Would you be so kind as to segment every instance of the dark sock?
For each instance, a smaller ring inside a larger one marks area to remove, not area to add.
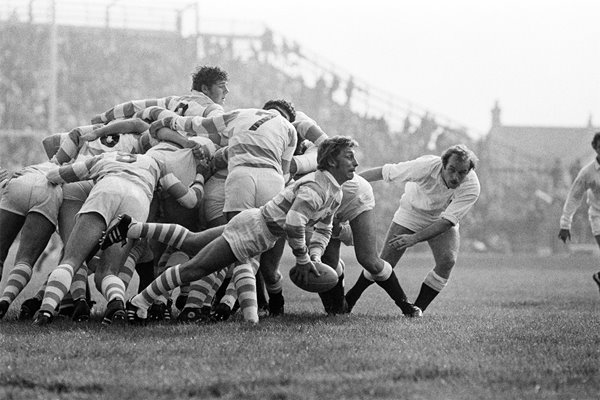
[[[145,289],[145,288],[151,284],[154,279],[154,265],[153,261],[144,262],[136,264],[135,269],[139,276],[139,280],[138,293]]]
[[[327,314],[339,314],[348,312],[347,308],[347,304],[345,303],[344,290],[344,273],[338,278],[338,282],[335,287],[329,290],[324,292],[318,293]]]
[[[258,308],[261,309],[266,309],[268,306],[268,302],[266,294],[265,284],[262,275],[259,270],[256,275],[256,284],[257,300]]]
[[[227,287],[228,286],[230,281],[231,281],[231,277],[226,277],[219,288],[216,292],[213,298],[212,302],[213,306],[219,305],[221,300],[224,295],[225,295]]]
[[[284,307],[285,301],[282,290],[278,292],[274,293],[269,292],[268,295],[269,296],[268,305],[269,314],[272,316],[276,316],[284,314]]]
[[[439,292],[424,283],[423,282],[421,289],[417,298],[414,304],[418,307],[424,312],[427,307],[439,293]]]
[[[369,280],[365,277],[363,272],[359,277],[357,281],[354,285],[348,292],[345,296],[348,304],[348,311],[351,311],[354,306],[364,291],[375,282]]]
[[[384,281],[376,281],[377,284],[384,289],[389,296],[393,299],[396,305],[407,302],[407,297],[400,284],[393,270],[392,273],[388,279]]]

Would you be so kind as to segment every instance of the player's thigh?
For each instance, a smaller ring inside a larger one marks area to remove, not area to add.
[[[378,258],[377,249],[377,242],[375,226],[374,211],[372,210],[368,210],[363,212],[350,221],[350,225],[352,230],[353,240],[357,259],[361,265],[369,264],[370,265],[376,263]]]
[[[340,255],[341,241],[337,239],[330,239],[330,240],[321,258],[321,261],[335,269],[337,269],[338,263],[339,263]]]
[[[58,219],[59,235],[65,244],[67,240],[74,227],[76,216],[88,197],[94,185],[92,181],[83,181],[79,182],[75,182],[63,185],[63,201],[59,210]]]
[[[229,244],[221,235],[211,242],[198,253],[188,261],[182,264],[179,271],[181,279],[185,282],[192,282],[197,280],[214,272],[224,268],[238,261]]]
[[[25,221],[25,215],[21,215],[4,209],[0,209],[0,260],[4,261],[8,253],[10,248],[23,225]]]
[[[16,256],[16,262],[26,262],[30,265],[33,266],[46,247],[51,237],[55,230],[55,225],[44,216],[36,212],[32,212],[27,215],[21,231],[21,238]]]
[[[276,283],[279,279],[280,275],[279,269],[279,265],[285,248],[285,238],[278,239],[273,247],[260,255],[260,270],[264,279],[266,283],[272,284]]]
[[[401,257],[404,253],[406,249],[398,250],[394,249],[389,243],[396,235],[405,234],[413,234],[413,231],[401,225],[391,222],[385,237],[382,250],[380,254],[381,258],[386,261],[393,267],[397,264]]]
[[[208,226],[212,227],[224,224],[228,221],[223,215],[223,211],[225,200],[225,182],[226,176],[220,176],[218,171],[217,174],[212,176],[206,183],[204,187],[203,207],[204,218]]]
[[[58,222],[58,229],[61,239],[65,242],[67,241],[72,231],[75,224],[76,216],[83,204],[83,202],[76,200],[70,200],[64,199],[62,203],[59,211]]]
[[[435,272],[446,279],[457,260],[460,243],[460,238],[458,226],[453,226],[452,228],[428,241],[431,250],[435,261]]]
[[[78,214],[74,228],[72,233],[64,248],[64,255],[61,263],[67,263],[78,268],[86,258],[95,248],[103,232],[106,228],[106,224],[103,216],[94,212],[87,212],[89,213]]]

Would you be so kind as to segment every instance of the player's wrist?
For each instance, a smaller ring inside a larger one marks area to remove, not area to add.
[[[298,256],[296,256],[296,264],[300,264],[298,265],[305,264],[309,264],[311,261],[309,256],[305,252],[305,254]]]

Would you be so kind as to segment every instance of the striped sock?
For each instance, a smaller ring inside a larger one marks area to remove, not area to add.
[[[119,269],[118,278],[122,281],[126,288],[128,287],[131,280],[135,271],[136,262],[136,258],[130,253],[122,267]]]
[[[33,268],[29,264],[21,262],[16,264],[9,275],[7,282],[1,297],[0,296],[0,301],[6,301],[10,304],[24,288],[30,280],[33,272]]]
[[[253,268],[252,263],[245,263],[235,266],[233,273],[233,279],[238,297],[244,320],[251,323],[258,323],[258,307],[256,289],[256,282],[255,271]]]
[[[211,289],[208,293],[206,298],[204,302],[204,306],[211,307],[214,298],[219,288],[223,283],[225,279],[227,272],[228,268],[224,268],[216,272],[216,276]]]
[[[229,309],[233,309],[233,308],[237,299],[237,291],[236,291],[234,279],[232,278],[229,282],[225,290],[225,293],[219,302],[225,304],[231,308]]]
[[[125,293],[125,286],[122,280],[120,280],[117,276],[113,275],[108,275],[103,278],[101,285],[101,292],[108,302],[115,299],[121,299],[124,303]]]
[[[128,238],[136,239],[139,238],[150,238],[178,249],[182,247],[184,241],[190,232],[189,230],[180,225],[174,224],[148,223],[133,222],[131,223],[128,233]]]
[[[86,297],[87,282],[88,274],[88,270],[86,266],[82,265],[73,276],[73,280],[71,284],[70,290],[73,300],[85,299]]]
[[[53,314],[55,310],[69,289],[70,288],[74,273],[74,268],[67,264],[60,264],[50,275],[46,287],[40,310]]]
[[[185,306],[187,308],[200,308],[204,305],[205,301],[208,296],[214,285],[214,282],[217,276],[218,272],[215,272],[196,281],[192,282],[189,286],[189,291],[187,295],[187,300]]]
[[[168,294],[172,290],[179,286],[183,283],[181,279],[179,270],[181,265],[177,265],[169,268],[152,282],[148,287],[132,299],[133,304],[144,309],[146,309],[152,305],[156,299],[157,299],[162,295]]]
[[[130,251],[126,260],[122,267],[121,267],[117,276],[124,283],[126,288],[128,287],[131,280],[135,271],[136,264],[142,257],[147,248],[147,242],[144,240],[138,240]]]

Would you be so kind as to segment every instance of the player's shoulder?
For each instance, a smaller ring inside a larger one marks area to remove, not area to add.
[[[355,173],[353,178],[343,183],[342,189],[345,194],[348,193],[355,194],[359,193],[372,192],[372,187],[368,181],[358,174]]]

